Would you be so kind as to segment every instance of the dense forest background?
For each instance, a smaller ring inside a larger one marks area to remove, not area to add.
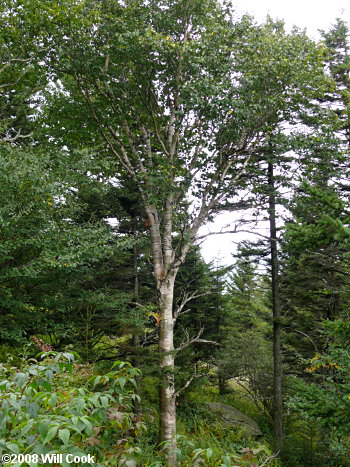
[[[251,16],[236,17],[231,6],[211,0],[44,0],[4,0],[0,2],[0,321],[0,449],[16,457],[16,465],[43,466],[42,455],[94,455],[95,465],[154,466],[350,466],[350,255],[349,200],[350,88],[349,26],[339,18],[317,43],[296,27],[287,33],[282,22],[270,18],[258,25]],[[224,212],[229,224],[216,237],[255,232],[256,241],[240,242],[229,266],[202,260],[200,245],[207,238],[202,227]]]

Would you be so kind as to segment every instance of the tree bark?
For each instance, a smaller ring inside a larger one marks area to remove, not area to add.
[[[282,369],[281,346],[281,333],[280,310],[279,282],[278,273],[277,237],[276,220],[276,198],[273,161],[268,161],[268,177],[269,199],[269,213],[270,235],[271,278],[272,288],[273,331],[273,348],[274,370],[274,445],[276,452],[281,452],[283,441],[283,414],[282,391]]]
[[[146,210],[149,222],[153,256],[153,271],[155,278],[157,290],[159,311],[159,344],[161,379],[160,386],[160,425],[159,434],[168,465],[172,467],[176,466],[176,396],[174,376],[175,365],[174,338],[174,327],[175,321],[173,311],[174,290],[175,280],[179,267],[174,265],[174,252],[172,246],[172,225],[173,197],[171,193],[167,200],[163,217],[163,230],[161,234],[159,216],[155,206],[147,205]]]
[[[174,331],[173,302],[174,287],[177,270],[170,270],[166,277],[161,283],[159,288],[160,324],[160,336],[159,343],[161,376],[160,395],[160,441],[164,443],[164,450],[168,461],[168,465],[172,467],[176,465],[176,401],[174,377],[174,346],[173,335]]]
[[[136,303],[139,299],[139,285],[138,262],[138,253],[137,248],[135,245],[133,248],[133,260],[134,282],[134,297]],[[135,329],[132,336],[132,343],[134,350],[134,355],[130,363],[135,367],[139,366],[140,346],[140,337],[139,330]],[[133,410],[136,415],[141,415],[141,405],[139,399],[135,398],[133,401]],[[136,375],[136,387],[135,392],[137,396],[140,396],[140,377]],[[133,235],[136,240],[137,234],[136,229],[134,229]]]
[[[216,296],[216,341],[219,345],[221,342],[221,316],[219,311],[218,296],[217,294]],[[222,374],[220,366],[220,362],[219,361],[218,370],[218,384],[219,394],[223,396],[226,392],[226,381],[223,375]],[[218,290],[219,280],[218,282],[218,277],[217,275],[216,282],[216,286]]]

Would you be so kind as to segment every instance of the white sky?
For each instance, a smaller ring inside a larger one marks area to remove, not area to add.
[[[243,13],[249,13],[259,22],[263,22],[268,14],[273,18],[284,19],[289,30],[294,25],[303,29],[306,28],[307,33],[316,40],[320,38],[318,31],[319,29],[327,31],[339,16],[350,24],[350,0],[295,0],[291,1],[281,0],[232,0],[232,4],[239,16]],[[247,238],[252,239],[257,238],[253,235],[245,234],[233,234],[210,236],[202,245],[202,255],[206,261],[214,260],[220,264],[232,264],[233,261],[232,254],[235,250],[235,244]],[[201,231],[202,235],[208,231],[218,231],[236,217],[234,213],[228,213],[217,218],[215,222]]]
[[[284,19],[289,28],[295,25],[301,28],[306,28],[308,35],[318,38],[318,30],[323,29],[327,30],[335,21],[336,17],[342,17],[345,21],[350,21],[350,4],[349,0],[294,0],[295,1],[277,0],[232,0],[232,4],[235,10],[239,13],[247,12],[256,18],[257,22],[262,22],[269,13],[273,18]]]

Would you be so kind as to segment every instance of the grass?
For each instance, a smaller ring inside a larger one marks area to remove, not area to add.
[[[212,450],[210,460],[204,461],[207,467],[223,465],[220,460],[226,455],[237,456],[240,460],[228,465],[250,466],[254,461],[252,451],[261,449],[260,459],[265,459],[269,450],[269,444],[266,440],[269,436],[262,440],[256,440],[250,437],[241,429],[227,426],[221,419],[205,405],[209,402],[218,402],[232,406],[259,422],[261,417],[253,403],[236,391],[222,396],[213,385],[208,384],[187,393],[178,406],[177,413],[178,449],[179,465],[184,466],[194,465],[193,453],[197,450],[201,450],[205,453]],[[140,465],[147,466],[163,466],[164,458],[154,450],[158,434],[158,418],[154,405],[152,394],[148,394],[150,400],[146,401],[144,395],[143,400],[149,409],[153,406],[152,419],[147,423],[148,430],[138,444],[142,451],[142,460]],[[277,465],[276,461],[267,465]]]

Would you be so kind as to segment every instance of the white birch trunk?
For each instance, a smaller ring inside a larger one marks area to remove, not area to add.
[[[174,379],[174,344],[173,337],[174,331],[173,302],[174,284],[177,271],[170,271],[167,276],[160,285],[159,292],[160,316],[161,316],[160,325],[160,337],[159,341],[160,361],[161,372],[162,370],[160,393],[160,440],[165,443],[165,452],[169,466],[176,466],[176,403]]]
[[[172,196],[170,196],[166,204],[166,211],[164,217],[164,232],[161,236],[158,214],[155,206],[147,206],[146,210],[149,220],[153,254],[153,270],[157,287],[158,300],[160,320],[159,339],[160,365],[161,370],[160,399],[160,442],[164,444],[164,449],[168,464],[172,467],[176,466],[176,401],[174,377],[174,325],[175,321],[173,315],[174,286],[178,268],[173,266],[174,256],[172,245]]]

